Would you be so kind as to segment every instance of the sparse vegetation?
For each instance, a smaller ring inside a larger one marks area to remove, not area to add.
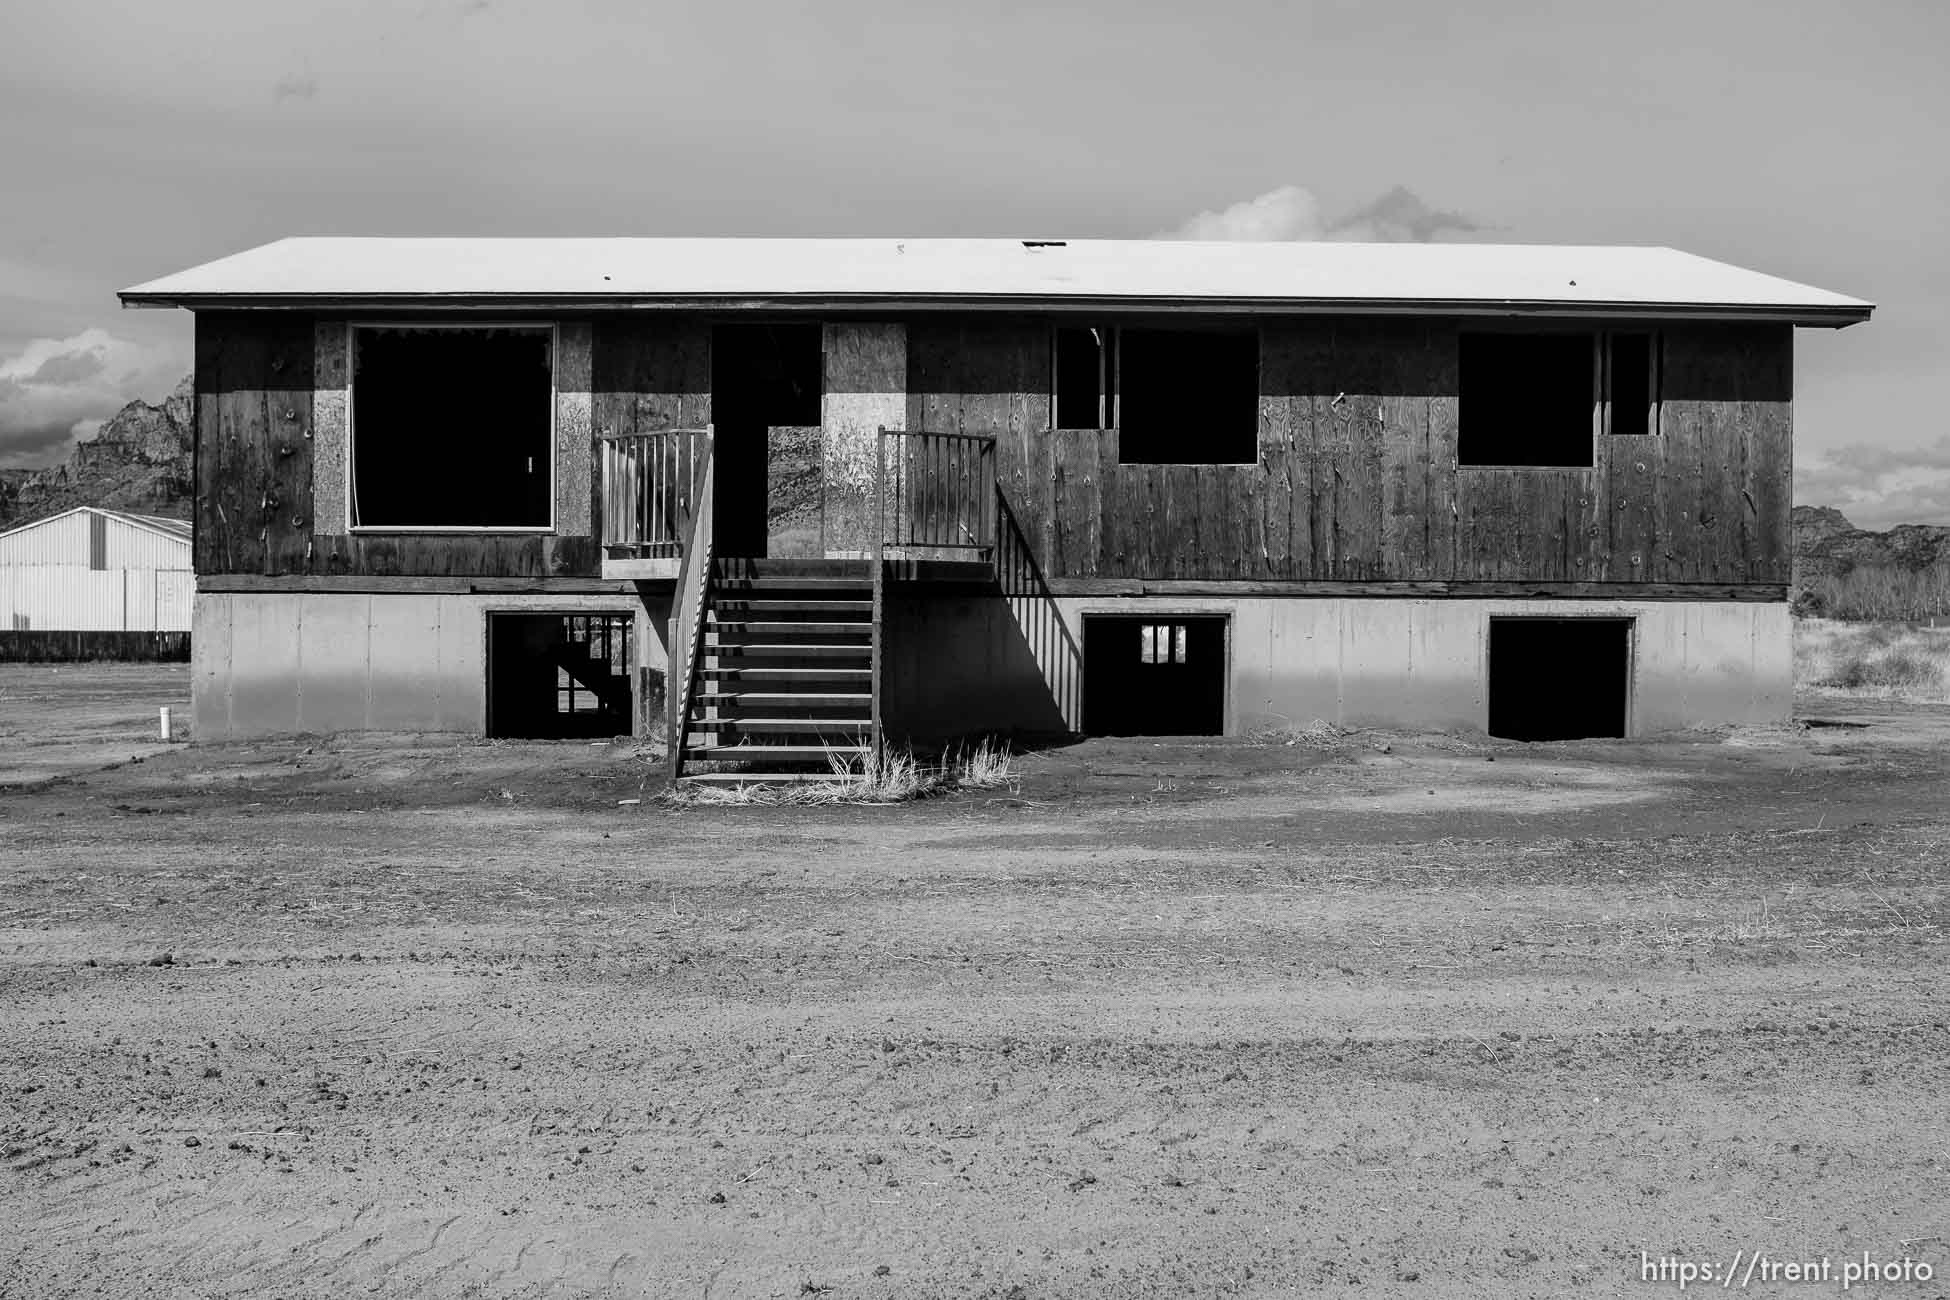
[[[1937,630],[1886,623],[1857,624],[1825,619],[1797,619],[1794,636],[1795,671],[1798,685],[1816,690],[1868,697],[1885,697],[1938,702],[1950,701],[1950,629]]]
[[[1795,611],[1798,615],[1848,621],[1913,620],[1950,615],[1950,568],[1940,564],[1920,569],[1885,565],[1840,565],[1834,572],[1807,579],[1795,597]]]
[[[828,751],[831,779],[817,782],[775,783],[755,778],[753,782],[729,787],[697,784],[679,785],[666,796],[672,802],[685,804],[814,805],[902,803],[965,789],[986,789],[1013,784],[1012,753],[1007,743],[986,738],[975,745],[951,750],[937,763],[922,762],[910,749],[888,749],[857,756]]]

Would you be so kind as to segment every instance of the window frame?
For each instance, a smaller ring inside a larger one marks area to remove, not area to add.
[[[1048,373],[1049,431],[1114,433],[1115,465],[1135,468],[1184,466],[1195,467],[1263,467],[1266,459],[1260,406],[1264,398],[1265,332],[1258,320],[1242,324],[1229,320],[1192,322],[1141,320],[1133,322],[1108,322],[1100,319],[1079,324],[1052,320],[1048,333],[1049,369]],[[1230,335],[1249,341],[1252,349],[1253,458],[1241,460],[1128,461],[1123,457],[1124,377],[1127,351],[1125,334],[1132,328],[1142,332]],[[1098,330],[1109,339],[1108,349],[1100,345],[1099,426],[1079,429],[1057,423],[1059,392],[1058,329]]]
[[[1620,437],[1654,437],[1662,434],[1664,351],[1664,333],[1655,327],[1644,329],[1608,329],[1602,333],[1602,419],[1601,438]],[[1642,434],[1614,434],[1614,383],[1615,373],[1614,350],[1616,339],[1621,336],[1643,336],[1648,340],[1646,428]]]
[[[560,320],[498,320],[465,321],[406,319],[366,319],[346,321],[345,456],[345,523],[347,535],[510,535],[539,536],[556,534],[559,522],[559,448],[561,332]],[[357,523],[357,427],[356,423],[357,333],[359,329],[481,332],[501,330],[547,331],[549,372],[548,481],[548,522],[542,525],[366,524]]]
[[[1048,335],[1050,423],[1051,430],[1110,432],[1117,430],[1118,401],[1121,391],[1120,357],[1122,325],[1103,322],[1070,323],[1058,320],[1050,323]],[[1094,426],[1071,426],[1059,424],[1057,419],[1060,396],[1060,351],[1058,341],[1059,331],[1087,331],[1098,334],[1098,423]]]

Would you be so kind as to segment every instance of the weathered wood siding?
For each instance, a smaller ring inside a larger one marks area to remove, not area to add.
[[[1048,578],[1215,581],[1785,584],[1789,578],[1791,331],[1785,325],[1681,324],[1663,328],[1663,425],[1654,435],[1599,438],[1593,469],[1458,468],[1458,323],[1388,318],[1304,318],[1262,325],[1258,465],[1119,465],[1116,432],[1051,430],[1049,324],[1039,319],[933,315],[907,319],[905,427],[995,435],[999,482],[1033,560]],[[197,317],[197,572],[207,574],[573,578],[600,574],[600,433],[703,426],[711,421],[710,322],[696,317],[615,315],[561,323],[556,534],[345,534],[343,445],[346,397],[342,350],[319,345],[333,321],[297,312],[204,312]]]
[[[1785,583],[1789,575],[1791,332],[1786,326],[1701,324],[1664,328],[1663,429],[1652,436],[1601,437],[1590,469],[1482,469],[1457,466],[1459,325],[1444,321],[1311,317],[1262,327],[1259,465],[1119,465],[1116,431],[1049,430],[1049,332],[1040,320],[916,320],[909,325],[909,428],[993,434],[998,440],[998,481],[1046,577],[1223,581]]]
[[[699,321],[623,318],[558,322],[556,532],[552,534],[433,533],[347,534],[345,527],[346,389],[342,321],[286,312],[203,312],[196,321],[197,462],[196,570],[203,574],[545,578],[590,577],[600,574],[600,457],[595,432],[698,426],[710,420],[709,326]]]

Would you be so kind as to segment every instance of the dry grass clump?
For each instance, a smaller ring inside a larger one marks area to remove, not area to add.
[[[827,759],[831,777],[822,781],[768,783],[759,778],[735,786],[680,784],[666,794],[666,800],[683,805],[765,805],[770,806],[891,805],[968,789],[987,789],[1018,784],[1012,772],[1013,755],[1007,743],[986,738],[973,746],[952,749],[937,763],[924,763],[908,749],[885,748],[854,756],[828,750]]]
[[[1893,698],[1932,702],[1950,702],[1950,630],[1934,630],[1887,623],[1853,624],[1824,619],[1798,619],[1793,633],[1796,684],[1815,690],[1862,697]]]
[[[1260,746],[1301,747],[1311,749],[1330,749],[1339,747],[1355,734],[1355,730],[1319,718],[1304,726],[1266,726],[1249,730],[1246,738],[1248,743]]]

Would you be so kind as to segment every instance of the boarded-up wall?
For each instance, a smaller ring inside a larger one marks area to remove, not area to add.
[[[1043,321],[916,321],[909,326],[909,428],[994,434],[998,441],[998,481],[1046,577],[1214,580],[1787,583],[1791,492],[1791,331],[1783,325],[1682,324],[1664,329],[1664,426],[1658,435],[1601,438],[1589,469],[1484,469],[1458,466],[1458,324],[1382,318],[1307,318],[1269,324],[1261,330],[1259,465],[1119,465],[1115,430],[1049,430],[1049,329]]]
[[[1119,465],[1116,431],[1050,430],[1048,321],[940,313],[896,323],[849,323],[828,329],[826,441],[838,427],[866,437],[881,424],[995,435],[999,484],[1042,575],[1055,579],[1786,584],[1789,574],[1791,329],[1779,325],[1701,324],[1665,326],[1663,432],[1601,439],[1592,469],[1489,470],[1457,467],[1459,334],[1456,322],[1383,318],[1289,318],[1260,326],[1259,463],[1252,465]],[[552,535],[410,533],[349,535],[345,528],[346,363],[342,323],[287,311],[198,315],[198,571],[216,573],[537,577],[598,575],[601,522],[596,434],[706,425],[711,419],[710,323],[701,317],[611,315],[559,323],[557,529]]]
[[[348,526],[349,368],[345,320],[282,312],[205,312],[197,319],[198,488],[196,569],[204,573],[538,577],[596,576],[600,571],[600,489],[596,431],[693,427],[710,422],[709,328],[698,321],[612,319],[558,322],[555,368],[555,531],[548,535],[441,532],[351,533]]]

